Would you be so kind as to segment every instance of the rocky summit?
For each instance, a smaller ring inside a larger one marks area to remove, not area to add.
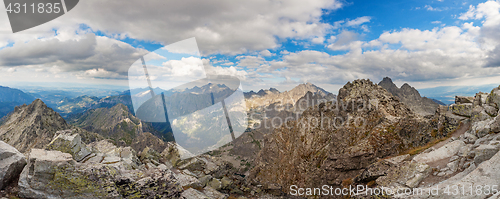
[[[403,152],[414,147],[421,146],[432,140],[430,122],[417,116],[414,112],[385,89],[367,80],[356,80],[340,89],[337,102],[324,103],[305,111],[299,121],[292,121],[278,129],[272,134],[265,138],[264,146],[257,158],[257,166],[252,170],[251,179],[256,183],[262,184],[269,189],[276,189],[277,184],[284,191],[288,190],[290,185],[296,185],[300,187],[320,187],[324,185],[340,186],[362,172],[365,168],[378,159]]]
[[[62,117],[39,99],[38,99],[29,105],[23,105],[15,108],[14,112],[7,116],[2,126],[0,126],[0,139],[8,144],[13,146],[22,153],[28,152],[32,148],[42,148],[49,144],[57,131],[64,130],[72,128]]]
[[[433,100],[426,97],[421,97],[420,93],[413,87],[406,83],[399,88],[395,85],[389,77],[385,77],[379,84],[380,86],[384,88],[392,94],[397,97],[411,109],[416,113],[425,116],[430,115],[434,115],[435,112],[439,105],[438,103]]]

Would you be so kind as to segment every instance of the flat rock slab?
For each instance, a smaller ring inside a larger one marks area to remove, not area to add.
[[[456,140],[443,146],[438,149],[435,150],[428,153],[422,153],[414,157],[413,160],[420,163],[428,163],[447,158],[449,158],[457,153],[465,144],[464,142],[460,140]]]

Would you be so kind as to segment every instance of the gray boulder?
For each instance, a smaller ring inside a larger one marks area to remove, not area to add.
[[[9,183],[13,180],[17,178],[23,169],[26,164],[26,160],[23,154],[21,154],[18,150],[2,141],[0,141],[0,189],[2,189]]]
[[[199,191],[192,188],[190,188],[186,190],[180,195],[184,199],[208,199],[210,198],[203,193]]]
[[[474,99],[474,97],[462,96],[455,96],[455,104],[473,103]]]
[[[228,195],[226,194],[221,193],[214,189],[210,187],[206,187],[203,189],[203,193],[209,197],[209,198],[218,199],[224,199],[228,198]]]
[[[472,133],[473,133],[478,137],[480,138],[486,136],[491,130],[491,124],[492,120],[483,120],[485,121],[480,121],[473,123],[472,128]]]
[[[477,106],[472,110],[471,117],[471,121],[473,122],[482,121],[486,120],[491,119],[491,116],[487,113],[483,107],[479,106]]]
[[[495,117],[491,122],[490,125],[491,131],[495,133],[499,133],[500,131],[500,116]]]
[[[449,109],[450,109],[453,114],[466,117],[471,117],[474,107],[472,103],[464,103],[460,104],[454,104],[450,105]]]
[[[499,146],[498,143],[495,145],[490,145],[492,144],[485,145],[481,145],[474,150],[475,151],[475,155],[474,160],[475,164],[478,165],[494,156],[500,149],[500,144]]]
[[[76,133],[72,133],[72,131],[60,131],[56,137],[50,142],[46,148],[48,150],[55,150],[71,154],[76,161],[81,161],[89,155],[91,154],[91,150],[82,142],[81,137],[80,135]]]
[[[493,89],[488,97],[488,103],[492,106],[497,107],[495,108],[500,109],[500,86],[498,87]]]

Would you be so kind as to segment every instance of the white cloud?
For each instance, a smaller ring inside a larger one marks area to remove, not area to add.
[[[346,22],[346,26],[358,26],[364,23],[370,22],[371,18],[372,17],[366,16],[362,16],[364,17],[359,17],[353,20],[348,21]]]
[[[430,23],[435,24],[441,24],[443,22],[439,21],[433,21]]]
[[[329,41],[334,42],[327,47],[333,50],[347,50],[359,47],[363,43],[358,41],[359,37],[360,37],[359,34],[353,31],[343,30],[340,34],[335,37],[332,36]]]
[[[476,6],[470,6],[468,11],[460,15],[458,19],[465,20],[469,20],[473,19],[475,20],[484,19],[481,21],[482,27],[477,27],[473,26],[473,22],[468,23],[464,23],[463,27],[469,29],[469,32],[473,32],[480,35],[479,36],[478,40],[482,47],[482,48],[488,50],[488,53],[486,58],[487,64],[486,62],[485,66],[492,67],[500,67],[500,56],[497,54],[500,53],[500,2],[496,1],[486,1],[488,2],[481,3]]]
[[[424,8],[425,8],[429,11],[442,11],[450,9],[448,7],[436,8],[429,5],[425,5]]]
[[[259,54],[264,57],[268,57],[276,55],[275,54],[270,52],[269,50],[264,50],[259,53]]]
[[[320,44],[324,43],[325,39],[324,37],[316,37],[312,39],[311,42],[316,44]]]

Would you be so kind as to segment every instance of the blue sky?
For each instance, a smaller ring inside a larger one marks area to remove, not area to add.
[[[142,55],[163,46],[194,37],[197,41],[207,73],[235,75],[241,79],[244,90],[254,90],[273,87],[286,91],[300,83],[311,82],[335,93],[345,82],[360,78],[368,78],[376,82],[389,75],[399,86],[405,81],[418,88],[495,84],[500,76],[500,24],[500,1],[343,1],[317,0],[308,2],[296,0],[281,1],[257,0],[252,2],[224,0],[169,2],[155,1],[131,1],[125,2],[88,0],[80,3],[70,12],[50,22],[16,34],[11,33],[7,15],[0,11],[0,84],[13,86],[20,82],[67,82],[87,84],[127,85],[127,68]]]

